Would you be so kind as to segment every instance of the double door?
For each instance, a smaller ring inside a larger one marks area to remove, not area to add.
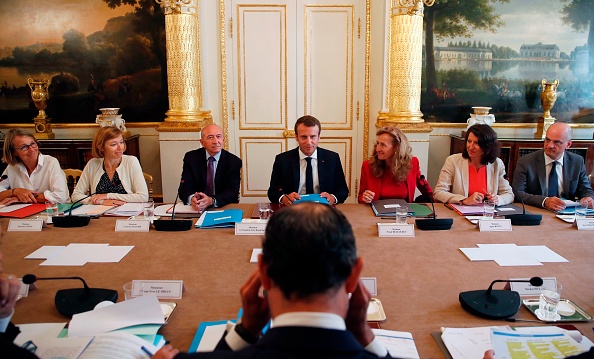
[[[356,198],[355,189],[358,181],[364,123],[363,118],[365,46],[365,9],[360,0],[330,0],[322,2],[299,0],[253,1],[233,0],[228,11],[230,47],[227,52],[229,97],[227,102],[229,117],[229,149],[243,159],[241,194],[242,202],[259,201],[266,196],[274,159],[277,154],[296,147],[293,128],[296,120],[305,114],[317,117],[322,124],[319,146],[339,153],[351,192],[350,199]]]

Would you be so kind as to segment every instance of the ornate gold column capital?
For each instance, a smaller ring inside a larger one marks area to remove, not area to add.
[[[197,0],[154,0],[159,4],[160,4],[164,11],[164,15],[177,14],[194,14],[194,15],[198,13],[198,9]]]
[[[432,6],[436,0],[391,0],[391,4],[392,16],[397,15],[414,15],[423,16],[424,9],[423,5],[428,6]]]
[[[389,119],[378,119],[376,123],[376,128],[387,127],[396,127],[400,129],[405,133],[428,133],[432,132],[431,126],[426,122],[416,122],[418,123],[404,122],[392,121]]]

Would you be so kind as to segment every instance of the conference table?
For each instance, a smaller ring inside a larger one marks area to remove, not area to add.
[[[534,276],[555,277],[563,286],[562,297],[571,300],[590,314],[594,314],[594,232],[578,230],[546,210],[528,207],[528,211],[544,215],[540,226],[514,226],[511,232],[482,232],[466,219],[441,204],[436,205],[437,216],[454,218],[452,229],[445,231],[423,231],[416,229],[415,237],[378,237],[377,222],[392,222],[375,217],[370,207],[362,204],[341,204],[336,207],[347,216],[355,232],[359,256],[365,261],[362,276],[377,278],[377,298],[382,302],[387,318],[381,325],[382,329],[411,332],[421,358],[444,358],[443,354],[430,334],[444,327],[471,327],[512,324],[520,326],[544,325],[540,323],[512,323],[475,317],[461,308],[458,298],[459,292],[487,288],[494,279],[527,278]],[[235,319],[241,304],[238,289],[257,267],[250,260],[252,249],[261,247],[262,235],[236,236],[233,228],[194,229],[184,232],[115,232],[115,217],[102,217],[81,228],[45,228],[40,232],[7,232],[9,218],[0,218],[3,234],[0,250],[4,255],[4,270],[19,276],[29,273],[42,277],[82,276],[91,287],[116,289],[123,301],[123,285],[132,280],[184,280],[185,291],[168,323],[159,332],[177,348],[188,350],[200,322]],[[108,243],[112,245],[131,245],[135,247],[118,263],[88,263],[80,267],[58,266],[40,266],[41,260],[25,260],[25,256],[45,245],[67,245],[71,243]],[[500,266],[494,261],[470,261],[458,248],[497,243],[514,243],[518,245],[545,245],[569,261],[561,263],[545,263],[539,266]],[[53,300],[56,290],[80,286],[78,281],[43,281],[36,284],[37,288],[17,303],[13,323],[63,322],[69,320],[57,312]],[[591,322],[571,322],[589,339],[594,340]],[[226,207],[243,209],[244,218],[249,218],[256,204],[239,204]],[[524,319],[536,319],[523,305],[515,317]],[[495,289],[501,289],[504,285],[496,284]]]

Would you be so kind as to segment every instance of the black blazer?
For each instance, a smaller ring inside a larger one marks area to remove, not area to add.
[[[268,194],[269,200],[273,203],[278,203],[279,199],[282,195],[298,191],[300,176],[299,149],[294,149],[277,155],[273,167]],[[319,183],[321,192],[326,192],[335,195],[339,204],[345,201],[349,192],[339,155],[335,152],[317,147],[317,162]]]
[[[547,195],[546,169],[544,155],[544,150],[539,150],[521,157],[518,161],[514,173],[512,184],[513,191],[517,197],[521,197],[525,204],[542,208],[542,203]],[[582,156],[565,150],[563,169],[563,192],[559,195],[571,200],[587,197],[594,197],[594,193],[587,178],[585,164]]]
[[[306,327],[280,327],[270,329],[256,344],[236,352],[218,349],[213,352],[204,353],[182,354],[177,355],[174,359],[199,358],[322,358],[378,358],[373,354],[366,351],[356,340],[352,333],[348,331]]]
[[[232,203],[239,203],[240,174],[242,163],[241,159],[222,148],[220,157],[218,162],[214,180],[215,184],[215,198],[219,207]],[[185,203],[189,196],[197,192],[204,192],[206,179],[207,165],[205,147],[185,153],[183,162],[182,183],[180,184],[179,193],[181,199]]]
[[[16,337],[20,332],[18,328],[11,323],[9,323],[8,327],[4,333],[0,333],[0,357],[4,358],[25,359],[34,358],[38,358],[36,355],[14,344],[13,342]]]

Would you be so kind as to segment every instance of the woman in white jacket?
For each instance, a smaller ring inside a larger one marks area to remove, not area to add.
[[[127,202],[146,202],[148,198],[148,190],[139,161],[136,157],[123,154],[126,148],[121,130],[115,127],[103,127],[95,134],[92,144],[92,154],[94,158],[87,163],[78,182],[71,196],[72,203],[92,194],[84,203],[110,205],[121,205]]]

